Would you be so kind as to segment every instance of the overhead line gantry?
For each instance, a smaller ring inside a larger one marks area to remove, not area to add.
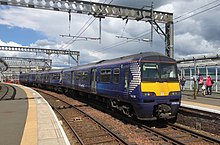
[[[20,69],[20,68],[35,67],[41,67],[45,70],[47,69],[51,69],[52,67],[52,59],[46,59],[34,58],[30,58],[14,57],[0,57],[0,59],[4,60],[7,63],[8,67],[9,68],[13,68],[11,67],[15,68],[16,67]]]
[[[80,53],[79,51],[63,50],[53,49],[37,48],[27,47],[23,47],[7,46],[0,46],[0,50],[5,51],[14,51],[25,52],[29,52],[44,53],[49,55],[53,54],[62,55],[68,55],[70,56],[75,60],[77,64],[79,63],[79,59]],[[76,58],[72,56],[75,55],[76,55]]]
[[[47,10],[51,10],[65,12],[77,13],[82,14],[93,15],[94,17],[101,18],[109,17],[125,19],[148,22],[155,27],[157,32],[165,37],[165,55],[166,55],[173,58],[174,56],[174,32],[173,19],[173,15],[174,14],[165,12],[143,9],[133,8],[121,6],[105,4],[76,0],[0,0],[0,4],[3,5],[16,6],[30,8],[42,9]],[[164,23],[165,25],[165,33],[160,27],[157,23]]]

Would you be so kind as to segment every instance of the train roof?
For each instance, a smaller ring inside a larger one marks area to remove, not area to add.
[[[129,62],[141,60],[143,59],[144,60],[148,60],[146,59],[150,58],[150,60],[157,60],[159,59],[163,61],[175,62],[175,60],[164,55],[160,53],[156,52],[142,52],[138,54],[128,55],[130,56],[125,56],[113,59],[103,60],[93,63],[91,63],[83,65],[77,66],[63,70],[65,71],[63,72],[71,70],[86,69],[92,67],[96,67],[104,65],[111,65],[120,63],[124,63]]]
[[[156,52],[142,52],[144,53],[135,54],[127,56],[125,56],[113,59],[103,60],[96,62],[82,65],[76,66],[69,68],[63,69],[49,70],[51,71],[36,72],[28,73],[31,74],[36,74],[53,73],[58,73],[62,71],[64,72],[74,70],[78,70],[87,69],[93,67],[98,67],[104,65],[112,65],[124,63],[129,62],[127,63],[134,61],[156,61],[160,60],[166,62],[176,62],[175,60],[160,53]],[[24,73],[23,75],[25,75]]]

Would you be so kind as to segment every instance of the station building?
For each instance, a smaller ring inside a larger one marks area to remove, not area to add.
[[[213,86],[212,87],[213,92],[220,92],[220,56],[218,55],[211,55],[209,56],[204,56],[194,57],[190,58],[182,59],[177,60],[180,78],[185,77],[186,81],[185,84],[184,89],[189,90],[193,90],[194,88],[194,78],[198,79],[197,78],[199,73],[200,74],[202,75],[204,79],[204,83],[205,83],[207,76],[210,75],[214,82]]]

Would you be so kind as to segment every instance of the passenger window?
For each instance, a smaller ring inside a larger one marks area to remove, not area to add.
[[[81,72],[77,72],[76,75],[76,80],[80,80],[81,76]]]
[[[119,68],[115,68],[113,74],[113,83],[118,84],[119,83],[120,75],[120,69]]]
[[[103,82],[107,83],[111,82],[111,70],[109,69],[103,69],[102,71],[101,69],[100,76],[100,81]]]
[[[55,80],[59,80],[60,78],[60,74],[56,73],[53,74],[53,79]]]
[[[82,72],[82,80],[84,81],[88,81],[88,72]]]

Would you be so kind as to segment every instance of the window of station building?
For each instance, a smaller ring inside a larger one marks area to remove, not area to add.
[[[220,67],[217,67],[217,80],[215,81],[220,81]]]
[[[111,82],[111,70],[109,69],[102,69],[100,72],[100,81],[103,82],[107,83]]]
[[[188,69],[184,69],[185,76],[189,76],[190,78],[190,69],[186,68]]]
[[[114,68],[113,73],[113,83],[118,84],[120,79],[120,69],[118,68]]]
[[[216,81],[216,71],[216,67],[210,66],[211,67],[207,67],[207,72],[208,70],[207,75],[211,76],[212,80]],[[218,76],[217,76],[218,79],[220,77]],[[214,84],[213,88],[215,86]],[[206,77],[207,79],[207,76]]]
[[[199,69],[198,67],[198,71],[204,78],[206,75],[206,68],[204,67],[200,67]]]
[[[208,69],[208,75],[213,76],[215,77],[216,73],[216,68],[215,67],[206,68]]]

